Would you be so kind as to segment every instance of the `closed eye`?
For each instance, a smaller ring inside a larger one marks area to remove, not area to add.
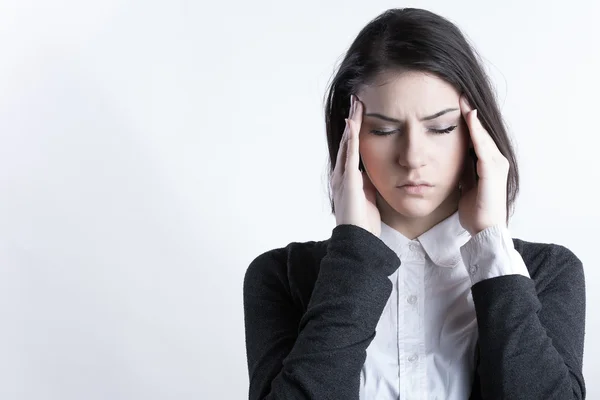
[[[453,131],[457,126],[458,125],[454,125],[443,129],[430,129],[431,132],[435,134],[447,134]],[[400,131],[397,129],[395,130],[388,131],[372,130],[371,133],[372,133],[379,136],[386,136],[394,133]]]
[[[457,126],[458,125],[454,125],[447,128],[439,130],[433,129],[431,129],[431,131],[437,134],[446,134],[452,132]]]

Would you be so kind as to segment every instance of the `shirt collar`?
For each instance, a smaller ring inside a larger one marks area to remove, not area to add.
[[[419,236],[414,240],[419,242],[427,255],[435,265],[442,267],[454,268],[461,260],[460,247],[466,243],[471,237],[469,233],[461,225],[459,219],[458,210],[455,213],[443,220],[430,229]],[[381,222],[381,234],[380,239],[385,242],[388,246],[398,254],[402,254],[405,250],[405,246],[412,241],[399,232],[383,222]]]

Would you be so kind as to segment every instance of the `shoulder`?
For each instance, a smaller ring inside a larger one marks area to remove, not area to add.
[[[554,243],[547,243],[527,241],[519,238],[513,238],[514,247],[521,255],[529,271],[531,277],[534,281],[539,291],[549,286],[553,286],[559,281],[565,284],[583,284],[584,279],[583,266],[581,260],[576,256],[572,250],[562,245]]]
[[[245,271],[243,287],[245,296],[254,293],[275,292],[279,295],[292,296],[294,301],[303,303],[310,295],[318,274],[320,263],[327,250],[329,240],[298,242],[291,242],[285,246],[268,250],[255,257],[250,263]]]

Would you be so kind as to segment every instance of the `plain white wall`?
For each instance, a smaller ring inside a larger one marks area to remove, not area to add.
[[[592,229],[600,223],[598,153],[600,72],[600,7],[597,1],[504,1],[494,4],[475,1],[361,1],[245,2],[150,1],[0,0],[0,399],[47,399],[244,399],[248,394],[243,325],[242,282],[246,267],[258,253],[296,241],[328,239],[336,221],[330,213],[325,180],[327,159],[322,101],[328,80],[354,36],[371,19],[389,7],[415,6],[429,9],[453,20],[477,46],[495,83],[504,115],[517,142],[523,188],[510,229],[515,238],[564,244],[582,259],[586,270],[588,315],[584,372],[590,399],[600,398],[600,314],[594,309],[599,300],[598,237]]]

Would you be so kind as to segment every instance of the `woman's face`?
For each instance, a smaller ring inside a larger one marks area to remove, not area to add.
[[[364,110],[359,149],[365,170],[378,192],[378,206],[383,215],[395,212],[409,219],[427,216],[433,213],[447,215],[456,210],[458,198],[457,187],[464,167],[470,140],[466,124],[461,114],[459,103],[460,93],[444,80],[425,73],[412,71],[400,73],[388,72],[380,75],[371,86],[364,86],[356,95],[364,105]],[[410,181],[424,180],[433,186],[416,195],[398,187]],[[380,132],[391,132],[385,136]]]

